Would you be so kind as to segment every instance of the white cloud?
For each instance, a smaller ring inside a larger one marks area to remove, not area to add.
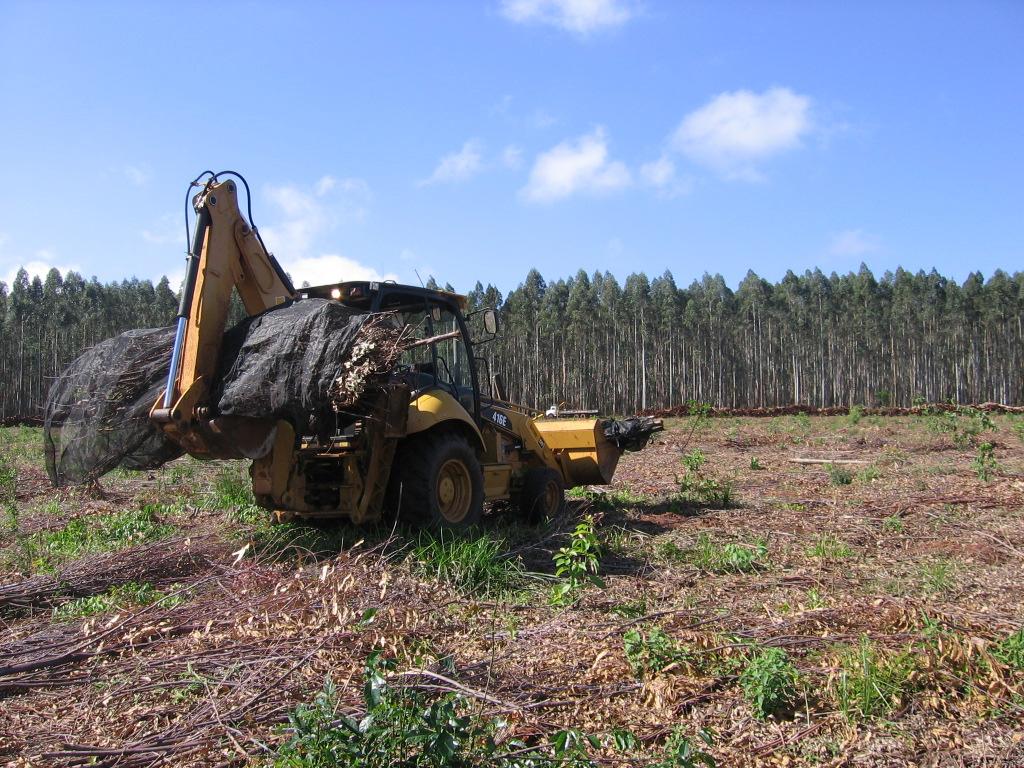
[[[459,151],[450,153],[442,157],[434,171],[430,177],[419,182],[419,187],[433,184],[461,182],[469,179],[481,171],[483,167],[482,152],[482,143],[476,139],[469,139]]]
[[[801,140],[812,128],[810,113],[811,99],[785,88],[776,87],[759,94],[745,90],[721,93],[705,105],[686,116],[676,130],[671,140],[672,147],[697,162],[712,167],[728,178],[757,180],[761,178],[755,164],[772,155],[799,146]]]
[[[393,273],[382,274],[375,269],[339,254],[325,254],[323,255],[290,260],[283,265],[297,287],[305,282],[315,286],[342,281],[361,280],[370,280],[381,281],[389,279],[397,281],[397,276]]]
[[[318,180],[314,186],[314,191],[317,196],[322,196],[334,189],[337,185],[337,181],[333,176],[325,175]]]
[[[130,183],[136,186],[143,186],[149,181],[149,173],[138,166],[130,165],[124,168],[124,174]]]
[[[503,150],[501,156],[501,162],[504,167],[515,171],[521,167],[523,159],[523,152],[522,148],[516,145],[508,145]]]
[[[297,286],[307,281],[313,285],[349,280],[369,279],[373,280],[394,279],[394,274],[383,275],[374,268],[347,256],[328,251],[323,242],[336,226],[343,221],[361,220],[366,217],[370,191],[366,181],[356,178],[338,178],[324,175],[309,188],[292,184],[264,186],[263,193],[277,211],[277,218],[261,228],[262,237]]]
[[[263,192],[278,212],[278,219],[259,229],[267,247],[287,257],[307,256],[317,243],[317,239],[327,233],[342,221],[361,221],[368,215],[369,187],[364,180],[356,178],[337,178],[323,175],[309,190],[292,184],[265,186]]]
[[[622,162],[609,160],[607,145],[603,128],[599,127],[592,132],[572,140],[564,141],[536,158],[527,184],[519,193],[527,200],[535,202],[550,202],[568,197],[577,193],[605,193],[628,187],[632,182],[630,171]]]
[[[841,231],[833,236],[829,246],[829,252],[834,255],[847,256],[857,256],[879,250],[879,244],[877,238],[859,229]]]
[[[146,242],[156,245],[180,244],[184,250],[185,242],[184,222],[182,214],[165,213],[155,222],[153,226],[142,230],[141,235]]]
[[[515,23],[538,23],[557,27],[581,36],[589,34],[603,28],[611,28],[620,26],[626,22],[634,15],[632,4],[619,0],[503,0],[501,8],[502,15]]]
[[[54,254],[47,250],[43,249],[36,252],[33,258],[25,262],[12,266],[2,279],[10,289],[19,270],[23,268],[28,272],[29,281],[38,276],[41,280],[45,280],[47,274],[52,267],[58,269],[63,276],[69,271],[81,272],[80,266],[76,264],[56,264]]]
[[[663,188],[671,184],[675,177],[675,166],[671,159],[663,155],[658,160],[643,164],[640,168],[640,173],[641,177],[646,184],[658,188]]]

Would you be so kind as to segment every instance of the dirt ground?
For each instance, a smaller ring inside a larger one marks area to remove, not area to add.
[[[537,745],[567,727],[596,736],[589,758],[597,765],[652,765],[672,733],[684,733],[719,765],[1024,766],[1024,430],[1021,419],[994,415],[992,426],[937,416],[891,417],[837,417],[673,419],[647,450],[623,457],[613,487],[574,492],[564,517],[531,528],[500,507],[490,510],[479,538],[500,544],[478,572],[502,578],[486,590],[430,560],[418,535],[387,524],[377,528],[272,526],[249,504],[242,465],[181,459],[155,472],[116,471],[92,488],[53,491],[42,467],[38,429],[0,429],[0,644],[0,759],[11,765],[267,765],[288,736],[287,715],[333,680],[342,712],[360,714],[365,660],[377,649],[396,662],[389,680],[435,695],[457,692],[480,717],[500,719],[499,736]],[[554,555],[588,514],[594,521],[601,585],[586,584],[553,605]],[[757,660],[780,648],[790,690],[786,705],[768,713],[757,708]],[[626,728],[637,738],[628,751],[613,747],[611,734]]]

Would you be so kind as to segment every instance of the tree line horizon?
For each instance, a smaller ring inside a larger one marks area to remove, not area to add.
[[[908,406],[917,401],[1024,404],[1024,273],[997,270],[987,279],[973,271],[961,284],[935,272],[886,271],[879,279],[864,265],[856,272],[826,275],[817,268],[798,275],[790,271],[775,284],[750,271],[734,291],[720,275],[706,275],[681,289],[668,270],[651,280],[642,272],[632,273],[621,283],[606,270],[548,281],[534,268],[508,295],[479,281],[468,294],[471,309],[492,306],[500,312],[500,338],[476,349],[493,373],[502,374],[510,400],[541,409],[558,404],[616,414],[675,407],[693,400],[734,408],[785,406]],[[10,287],[0,281],[0,419],[40,418],[50,382],[83,350],[128,329],[171,325],[179,301],[166,276],[160,280],[86,281],[78,272],[53,269],[42,279],[21,269]],[[239,303],[234,303],[233,322],[244,316]],[[441,287],[431,277],[426,287]]]

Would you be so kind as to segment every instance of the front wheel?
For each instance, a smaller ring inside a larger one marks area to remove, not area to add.
[[[550,468],[538,468],[530,468],[526,473],[518,499],[518,504],[521,515],[528,523],[536,523],[555,517],[564,510],[565,503],[564,494],[565,486],[561,474]]]
[[[390,493],[392,506],[397,508],[401,517],[417,524],[435,529],[462,530],[471,528],[479,522],[483,507],[483,475],[477,455],[462,435],[449,432],[405,439],[395,458],[392,473]]]

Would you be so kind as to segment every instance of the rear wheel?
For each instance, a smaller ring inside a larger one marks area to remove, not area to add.
[[[548,518],[555,517],[563,511],[565,506],[563,477],[556,471],[549,468],[531,468],[525,475],[518,500],[519,509],[523,518],[531,523],[536,523]]]
[[[395,457],[389,491],[391,507],[398,510],[400,516],[416,524],[438,529],[464,530],[474,526],[480,521],[483,505],[483,477],[478,458],[468,442],[460,435],[450,432],[405,439]]]

